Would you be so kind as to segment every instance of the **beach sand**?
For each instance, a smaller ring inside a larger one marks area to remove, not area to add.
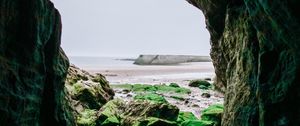
[[[209,105],[218,103],[222,104],[224,97],[221,93],[211,90],[204,90],[197,88],[187,86],[190,80],[201,79],[212,79],[209,82],[213,83],[213,79],[215,75],[213,66],[211,62],[205,62],[201,63],[193,63],[176,65],[168,66],[139,66],[137,65],[116,67],[116,66],[112,67],[106,66],[108,67],[94,68],[83,68],[92,73],[100,73],[104,75],[111,85],[118,84],[162,84],[177,83],[181,87],[189,88],[192,93],[184,96],[185,100],[183,101],[179,101],[169,97],[173,95],[175,94],[163,94],[168,101],[170,103],[177,106],[181,111],[188,111],[193,112],[196,116],[200,117],[201,111],[209,106]],[[115,98],[121,98],[125,100],[132,100],[132,97],[128,97],[128,94],[122,93],[122,89],[115,89],[116,94]],[[204,93],[210,94],[209,98],[204,97],[200,96]],[[134,96],[136,94],[130,94]]]

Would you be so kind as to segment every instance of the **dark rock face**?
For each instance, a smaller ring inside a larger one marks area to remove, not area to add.
[[[300,125],[300,103],[296,102],[300,97],[300,87],[299,83],[300,65],[300,54],[299,50],[300,46],[300,27],[299,20],[300,16],[297,7],[300,2],[295,0],[274,0],[270,1],[264,0],[245,0],[241,1],[235,0],[187,0],[192,4],[199,8],[204,12],[208,29],[211,34],[211,46],[212,44],[211,56],[216,70],[218,85],[226,87],[225,104],[225,111],[223,116],[222,125],[227,126],[245,125],[252,126],[293,125]]]
[[[0,4],[0,85],[0,125],[23,125],[27,126],[40,125],[73,125],[74,123],[72,114],[68,110],[67,104],[64,99],[64,81],[69,64],[67,59],[60,47],[61,24],[60,20],[60,16],[58,12],[54,7],[52,3],[47,0],[1,0]]]

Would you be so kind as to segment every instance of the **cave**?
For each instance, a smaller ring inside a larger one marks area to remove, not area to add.
[[[299,15],[296,7],[300,3],[296,0],[274,0],[272,1],[262,0],[189,0],[187,1],[204,12],[206,19],[206,24],[211,36],[211,55],[216,71],[218,85],[225,88],[225,107],[221,125],[226,126],[238,126],[242,125],[253,126],[281,126],[285,125],[289,126],[300,125],[299,114],[300,112],[298,99],[300,98],[299,92],[300,88],[298,79],[299,75],[300,57],[299,51],[300,44],[299,40],[300,32]],[[0,3],[0,80],[0,123],[8,125],[74,125],[74,119],[65,100],[64,87],[64,83],[69,65],[68,60],[60,47],[61,25],[61,21],[59,13],[49,0],[29,0],[25,1],[17,0],[1,0]]]

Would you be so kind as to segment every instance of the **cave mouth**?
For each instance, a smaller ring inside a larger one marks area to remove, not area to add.
[[[62,46],[65,50],[69,58],[73,68],[77,71],[80,69],[86,70],[92,74],[96,75],[99,73],[105,76],[115,93],[115,98],[120,98],[126,101],[130,101],[135,96],[140,94],[131,90],[137,86],[142,87],[144,92],[152,94],[154,89],[156,94],[163,95],[166,100],[172,104],[177,106],[181,111],[189,111],[199,117],[203,109],[213,104],[223,104],[223,94],[217,91],[213,90],[213,85],[215,76],[214,71],[214,67],[209,57],[209,34],[205,27],[205,21],[204,16],[201,11],[184,1],[187,7],[193,9],[177,15],[174,11],[171,16],[165,17],[169,12],[178,9],[169,9],[163,12],[158,10],[150,13],[147,10],[136,14],[126,15],[126,8],[119,8],[115,5],[107,9],[93,10],[92,7],[86,8],[74,7],[74,9],[70,9],[72,5],[64,6],[64,1],[57,1],[53,0],[55,4],[62,16],[63,31],[62,42]],[[88,75],[80,74],[82,80],[89,79]],[[76,12],[75,10],[83,10],[86,9],[85,15]],[[94,108],[101,106],[95,103],[87,106]],[[184,18],[186,13],[191,13],[192,18]],[[151,18],[143,19],[146,12]],[[126,21],[127,16],[136,17]],[[118,15],[116,14],[124,11],[125,15]],[[171,60],[181,60],[177,63]],[[129,83],[131,85],[130,89],[127,89]],[[171,18],[171,20],[163,20],[166,18]],[[105,15],[116,15],[112,16],[105,17]],[[166,87],[169,91],[163,91]],[[101,15],[92,19],[96,15]],[[174,85],[179,87],[173,88]],[[87,6],[81,4],[79,6]],[[83,15],[79,17],[75,15]],[[103,23],[100,19],[104,19]],[[137,50],[132,52],[129,50]],[[155,17],[155,14],[160,15]],[[139,21],[132,23],[135,20]],[[95,3],[93,5],[100,5]],[[151,63],[148,62],[149,58]],[[144,21],[151,20],[148,22]]]

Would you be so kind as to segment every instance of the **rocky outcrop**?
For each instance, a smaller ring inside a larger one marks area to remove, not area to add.
[[[135,60],[134,64],[141,65],[162,65],[177,64],[181,63],[196,62],[211,62],[211,60],[209,56],[201,56],[183,55],[141,55]]]
[[[74,125],[74,120],[71,112],[69,112],[68,106],[64,99],[64,82],[69,64],[67,59],[60,47],[61,26],[60,15],[49,0],[28,0],[24,1],[20,0],[1,0],[0,3],[0,83],[0,124],[9,126],[22,125],[26,126],[51,125]]]
[[[95,123],[96,116],[96,112],[105,104],[109,101],[113,99],[114,95],[114,92],[110,87],[108,82],[103,75],[99,74],[92,75],[86,71],[82,70],[77,67],[73,65],[71,65],[68,70],[68,74],[66,80],[65,87],[67,94],[66,101],[68,101],[73,111],[73,114],[76,120],[76,124],[81,125],[90,125],[94,123]]]
[[[300,4],[298,0],[273,0],[271,1],[263,0],[187,0],[192,4],[202,10],[206,18],[207,27],[211,35],[211,55],[216,71],[218,86],[226,86],[225,103],[225,110],[222,122],[222,125],[227,126],[245,125],[250,126],[300,125],[300,103],[296,102],[300,97],[300,87],[299,83],[300,65],[300,55],[299,51],[300,47],[300,26],[299,21],[300,17],[297,6]]]

